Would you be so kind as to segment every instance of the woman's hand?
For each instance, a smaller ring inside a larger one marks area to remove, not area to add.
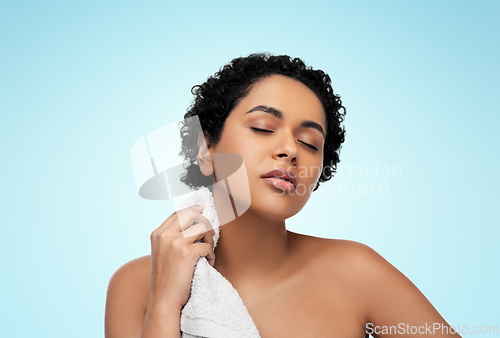
[[[206,256],[212,267],[215,263],[214,242],[213,237],[215,233],[207,219],[200,213],[204,210],[204,205],[195,205],[174,213],[156,229],[151,234],[151,285],[149,302],[174,311],[180,311],[189,298],[192,278],[195,266],[200,257]],[[195,243],[198,239],[202,242]]]

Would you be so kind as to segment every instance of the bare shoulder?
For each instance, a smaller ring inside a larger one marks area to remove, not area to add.
[[[119,278],[125,275],[128,275],[132,273],[142,272],[146,270],[150,272],[151,255],[146,255],[134,259],[124,264],[117,269],[114,273],[111,278],[112,280],[117,277]]]
[[[296,252],[294,259],[301,267],[299,280],[306,280],[305,287],[315,291],[308,296],[314,299],[318,309],[329,318],[336,318],[335,326],[339,328],[350,328],[349,335],[356,336],[363,336],[364,328],[369,319],[370,312],[368,307],[367,288],[370,288],[370,274],[368,270],[373,269],[373,265],[384,264],[382,258],[372,248],[356,241],[323,238],[298,234],[291,234]]]
[[[322,254],[318,256],[318,260],[325,264],[334,265],[335,269],[343,272],[343,276],[350,279],[354,282],[353,287],[358,286],[364,290],[371,290],[384,287],[385,289],[388,285],[395,286],[402,285],[407,286],[410,284],[416,289],[408,278],[375,250],[366,244],[350,240],[313,238],[312,241],[323,247]]]
[[[306,274],[311,275],[316,275],[318,280],[324,280],[325,286],[334,284],[337,289],[357,297],[370,281],[370,276],[377,271],[381,271],[392,266],[374,250],[366,245],[355,241],[338,239],[323,238],[294,233],[290,233],[292,241],[295,251],[295,261],[299,261]]]
[[[367,269],[382,269],[393,266],[373,249],[367,245],[355,241],[349,240],[323,238],[295,233],[291,233],[293,238],[302,254],[307,254],[311,259],[319,264],[334,267],[336,269],[349,268],[350,274],[359,274],[366,275]]]
[[[105,320],[105,325],[106,337],[124,336],[122,332],[134,332],[140,334],[142,330],[142,322],[146,313],[149,298],[150,280],[150,265],[151,257],[147,255],[132,260],[124,264],[115,271],[111,277],[108,286],[106,297]]]
[[[108,286],[108,296],[112,296],[116,293],[120,293],[122,297],[124,292],[129,297],[143,300],[147,294],[149,298],[149,293],[151,273],[151,255],[146,255],[132,260],[124,264],[115,271],[111,277]],[[146,301],[144,311],[147,309],[147,298],[144,300]]]
[[[323,281],[325,293],[335,294],[334,301],[342,304],[342,309],[350,308],[355,310],[354,312],[361,315],[362,321],[373,326],[383,327],[396,326],[402,323],[417,327],[438,323],[441,329],[440,333],[447,332],[440,336],[458,337],[458,334],[451,334],[449,325],[420,290],[401,272],[373,249],[366,245],[358,242],[346,240],[330,239],[294,234],[293,236],[304,254],[308,253],[311,257],[308,262],[309,266],[313,267],[313,273]],[[387,337],[396,337],[396,335],[387,335]]]
[[[365,303],[370,294],[382,286],[411,283],[403,274],[373,249],[367,245],[352,240],[334,239],[323,238],[294,233],[293,237],[301,257],[305,257],[302,263],[308,267],[308,273],[319,274],[327,285],[336,285],[337,289],[356,298],[360,304]]]

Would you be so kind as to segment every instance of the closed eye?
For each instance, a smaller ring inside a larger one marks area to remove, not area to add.
[[[300,141],[300,142],[309,147],[315,151],[319,150],[318,149],[318,148],[310,144],[306,143],[302,141]]]
[[[263,129],[255,127],[251,127],[251,129],[257,132],[269,133],[273,133],[273,131]],[[305,145],[312,149],[312,150],[317,151],[318,149],[318,148],[310,144],[306,143],[302,141],[298,141]]]
[[[251,127],[251,129],[257,132],[261,132],[272,133],[272,131],[267,130],[258,128],[256,127]]]

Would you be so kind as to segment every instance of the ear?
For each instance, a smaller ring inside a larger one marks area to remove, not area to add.
[[[211,151],[209,148],[210,143],[206,134],[200,131],[198,139],[198,154],[197,156],[198,164],[203,175],[208,176],[212,175],[214,172],[214,168],[213,168]]]

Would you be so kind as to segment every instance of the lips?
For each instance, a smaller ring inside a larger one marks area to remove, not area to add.
[[[274,169],[269,172],[261,177],[262,178],[275,178],[287,181],[293,184],[294,188],[298,187],[297,186],[297,180],[295,175],[290,171],[288,171],[284,169]]]

